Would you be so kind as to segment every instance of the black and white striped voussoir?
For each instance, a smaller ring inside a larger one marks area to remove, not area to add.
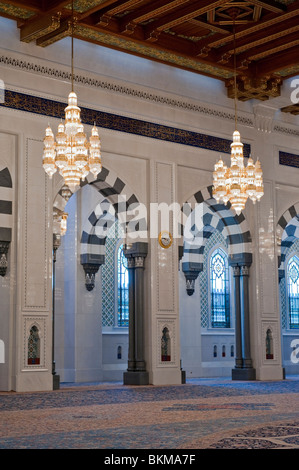
[[[247,223],[243,214],[237,215],[230,210],[230,204],[225,205],[217,203],[212,196],[212,186],[196,193],[184,204],[182,208],[185,218],[192,213],[197,204],[206,203],[207,207],[203,214],[197,231],[196,222],[192,228],[192,232],[195,238],[191,244],[185,241],[181,238],[181,244],[184,243],[184,255],[183,270],[188,271],[195,269],[203,265],[203,254],[206,241],[212,234],[214,230],[218,230],[224,237],[227,244],[229,257],[231,262],[240,260],[240,263],[245,260],[248,262],[252,258],[251,235]],[[181,223],[179,229],[182,235],[184,232],[184,227]]]
[[[6,216],[12,216],[13,196],[13,188],[11,175],[7,167],[0,171],[0,233],[0,241],[7,242],[11,242],[12,236],[12,218],[10,223],[9,221],[9,217]]]

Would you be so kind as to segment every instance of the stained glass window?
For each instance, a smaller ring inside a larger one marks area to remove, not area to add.
[[[117,260],[118,271],[117,269],[118,274],[117,279],[118,277],[118,326],[123,327],[128,327],[129,323],[129,281],[127,265],[127,260],[123,252],[123,245],[119,246]]]
[[[229,288],[228,263],[226,253],[221,248],[217,248],[212,254],[210,258],[210,283],[211,305],[211,323],[212,327],[223,328],[230,328],[230,311]]]
[[[299,259],[295,254],[289,261],[287,266],[288,292],[289,319],[289,328],[299,328]]]

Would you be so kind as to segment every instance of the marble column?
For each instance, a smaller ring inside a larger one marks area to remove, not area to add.
[[[232,380],[256,380],[256,372],[252,365],[250,342],[250,316],[249,293],[249,264],[240,262],[231,265],[233,269],[234,279],[234,292],[235,314],[235,340],[236,346],[235,367],[232,371]]]
[[[60,246],[61,240],[60,236],[56,234],[53,234],[53,266],[52,275],[53,279],[52,284],[52,364],[53,386],[53,390],[56,390],[60,388],[60,376],[56,374],[55,350],[55,298],[56,276],[55,268],[56,262],[56,256],[57,250]]]
[[[146,365],[144,357],[144,294],[143,290],[144,280],[144,263],[147,253],[147,243],[134,243],[129,249],[125,249],[124,253],[128,261],[129,279],[129,339],[128,366],[127,370],[124,374],[124,385],[147,385],[149,382],[149,375],[146,369]]]
[[[233,266],[234,286],[234,290],[235,312],[235,342],[236,346],[235,357],[235,368],[237,369],[242,368],[243,364],[242,351],[242,335],[241,316],[240,293],[240,270],[239,266]]]
[[[243,348],[243,369],[246,370],[247,379],[255,380],[255,372],[252,366],[251,352],[250,343],[250,324],[249,293],[249,266],[243,265],[245,266],[241,266],[240,274],[241,274],[240,280],[241,286],[241,304],[242,322],[243,326],[242,330],[243,338],[242,336]]]

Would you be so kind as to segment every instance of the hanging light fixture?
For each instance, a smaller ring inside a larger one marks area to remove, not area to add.
[[[221,201],[225,203],[230,202],[232,207],[238,215],[243,211],[248,198],[255,202],[260,200],[264,193],[263,188],[263,181],[261,165],[258,159],[255,164],[250,156],[248,160],[247,167],[244,166],[243,145],[241,141],[241,137],[237,127],[237,96],[236,73],[236,58],[235,35],[235,16],[234,18],[234,71],[234,91],[235,113],[235,130],[233,134],[233,141],[231,144],[231,166],[229,169],[224,163],[221,157],[215,165],[213,175],[213,189],[212,193],[217,202]],[[236,11],[231,13],[236,15]]]
[[[58,126],[58,130],[55,143],[54,133],[49,125],[47,128],[44,140],[43,167],[45,171],[51,179],[54,173],[58,170],[63,177],[66,184],[73,193],[80,187],[80,179],[84,180],[90,172],[96,177],[102,169],[100,147],[100,140],[97,128],[93,126],[90,139],[88,140],[84,131],[84,127],[81,121],[80,114],[81,110],[77,105],[77,96],[74,90],[73,45],[74,19],[74,9],[72,0],[72,23],[71,46],[71,91],[68,97],[68,105],[65,109],[65,125],[61,122]]]

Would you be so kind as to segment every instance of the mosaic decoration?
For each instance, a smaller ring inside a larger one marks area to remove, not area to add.
[[[230,154],[230,148],[231,140],[171,127],[104,112],[88,108],[80,107],[82,124],[93,125],[104,128],[133,134],[165,141],[201,148],[218,152]],[[10,90],[5,90],[5,102],[0,104],[0,106],[61,119],[64,114],[66,103],[56,101],[35,96],[21,93]],[[244,156],[249,158],[250,152],[250,144],[244,144]]]
[[[0,11],[6,15],[10,17],[15,17],[23,19],[27,19],[35,15],[35,13],[31,11],[29,11],[20,7],[17,7],[13,5],[1,2],[0,5]]]
[[[100,4],[105,3],[106,0],[74,0],[74,11],[81,13],[85,12],[94,7],[97,6],[102,5]],[[72,9],[72,3],[68,4],[63,8]]]
[[[208,268],[209,258],[208,260],[209,254],[213,247],[218,245],[227,246],[226,241],[224,237],[218,230],[214,230],[214,231],[210,237],[206,242],[206,244],[203,256],[203,263],[204,267],[202,272],[198,275],[199,281],[200,300],[201,312],[201,328],[209,328],[209,278],[208,274],[209,270]]]

